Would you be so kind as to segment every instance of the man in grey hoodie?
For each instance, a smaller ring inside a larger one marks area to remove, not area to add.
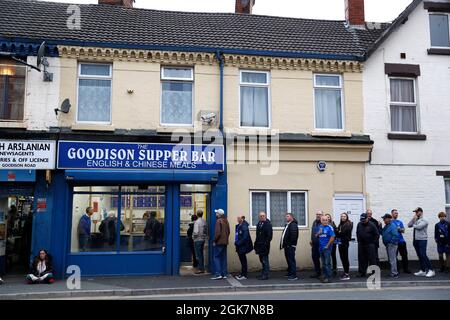
[[[411,221],[409,222],[408,227],[414,229],[413,244],[419,259],[421,270],[414,275],[417,276],[424,276],[428,278],[434,277],[435,275],[432,265],[427,255],[427,247],[428,235],[427,231],[428,227],[428,222],[423,217],[423,209],[419,207],[413,211],[415,214]]]

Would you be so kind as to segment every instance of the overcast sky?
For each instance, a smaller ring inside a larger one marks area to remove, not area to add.
[[[345,18],[344,7],[344,0],[257,0],[254,9],[255,14],[305,18],[321,19],[342,20]],[[217,12],[234,12],[235,0],[136,0],[135,7],[165,10],[190,11]],[[365,0],[366,8],[366,20],[374,22],[386,22],[395,19],[413,0]],[[50,1],[70,3],[98,3],[98,0],[39,0],[42,1]]]

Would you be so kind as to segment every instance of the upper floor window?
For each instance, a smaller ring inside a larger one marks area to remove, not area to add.
[[[417,120],[417,108],[415,88],[415,79],[411,78],[390,78],[390,99],[391,121],[391,128],[392,132],[409,132],[413,133],[418,131]]]
[[[314,79],[315,113],[315,125],[316,129],[322,129],[341,130],[344,128],[343,119],[343,101],[342,97],[343,93],[342,78],[340,75],[325,75],[315,74]]]
[[[13,62],[0,60],[0,121],[20,121],[24,119],[25,84],[26,74],[26,67],[16,64]]]
[[[270,127],[270,113],[269,98],[270,72],[242,71],[240,73],[240,123],[241,127],[249,127],[266,128]]]
[[[161,105],[161,124],[166,125],[193,125],[193,93],[194,75],[193,68],[183,68],[163,67],[161,70],[162,94]]]
[[[111,105],[112,83],[112,66],[109,64],[103,64],[79,63],[78,84],[78,97],[77,120],[79,122],[106,123],[111,123]]]
[[[430,14],[430,22],[431,44],[432,47],[450,47],[450,33],[449,18],[449,14],[445,13],[441,13],[437,14]]]
[[[446,179],[445,181],[445,185],[446,203],[446,209],[447,217],[450,218],[450,179]]]

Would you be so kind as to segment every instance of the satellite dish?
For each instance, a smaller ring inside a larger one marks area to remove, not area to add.
[[[44,59],[45,53],[45,40],[40,46],[38,50],[37,57],[37,67],[38,69],[41,65]]]
[[[69,99],[65,99],[62,103],[60,109],[55,109],[55,113],[57,116],[59,112],[61,112],[67,114],[70,110],[71,106],[70,101]]]

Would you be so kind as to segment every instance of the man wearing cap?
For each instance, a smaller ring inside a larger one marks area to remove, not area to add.
[[[419,259],[421,270],[414,275],[417,276],[424,276],[428,278],[431,278],[435,276],[435,271],[434,273],[433,267],[427,255],[427,247],[428,235],[427,231],[428,227],[428,222],[423,217],[423,209],[419,207],[413,211],[415,214],[412,219],[408,224],[408,227],[414,229],[413,244]]]
[[[229,242],[230,228],[228,221],[225,216],[225,213],[223,209],[215,210],[217,220],[215,226],[214,243],[213,241],[214,251],[214,261],[215,277],[212,278],[212,280],[216,280],[227,279],[227,275],[228,275],[226,259],[227,251],[227,246]]]
[[[396,255],[400,254],[402,261],[403,272],[406,274],[411,274],[411,271],[409,269],[409,264],[407,246],[406,242],[403,236],[404,232],[405,234],[405,229],[404,225],[402,221],[397,218],[399,214],[397,209],[392,209],[391,211],[392,219],[392,223],[396,225],[399,233],[398,254]]]
[[[392,223],[392,215],[386,213],[382,218],[386,226],[382,230],[382,238],[383,242],[386,247],[388,259],[391,267],[390,277],[394,278],[398,278],[397,261],[397,255],[399,239],[399,233],[396,224]]]
[[[435,240],[437,244],[437,248],[439,257],[440,268],[440,272],[444,272],[449,273],[450,271],[450,222],[446,221],[447,216],[445,212],[441,212],[437,215],[440,221],[435,225]],[[444,260],[444,253],[446,256],[446,260]]]
[[[357,234],[358,248],[358,261],[359,277],[367,277],[367,272],[368,266],[377,265],[376,256],[376,244],[379,240],[379,232],[377,226],[370,222],[367,214],[363,213],[360,217],[360,221],[358,224],[356,234]]]

